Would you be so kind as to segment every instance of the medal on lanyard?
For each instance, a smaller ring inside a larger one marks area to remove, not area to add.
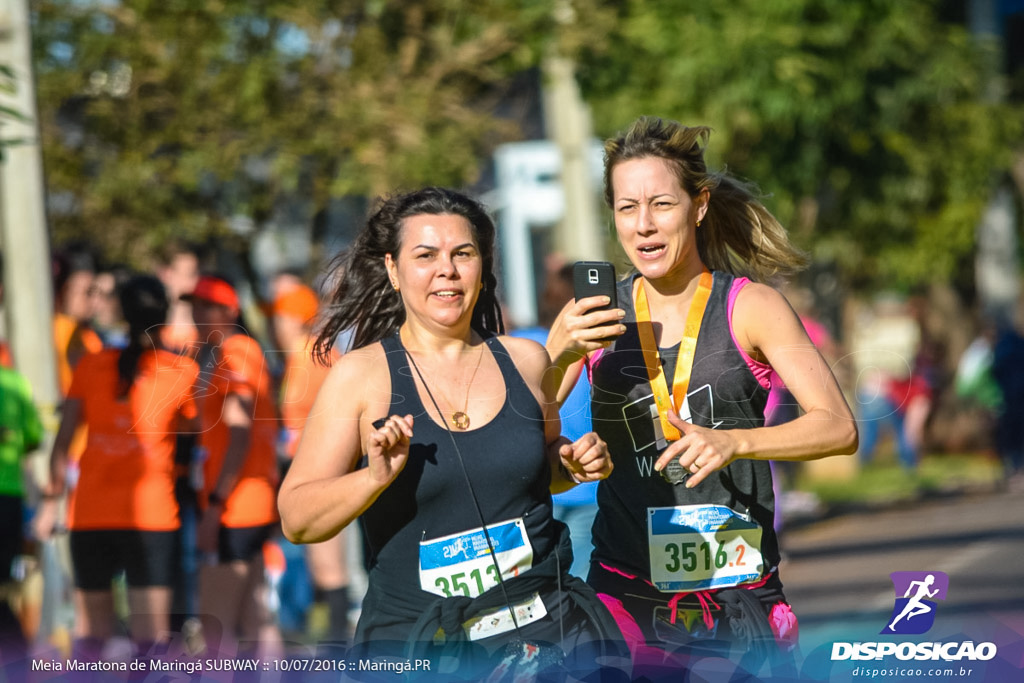
[[[681,439],[681,433],[668,421],[667,413],[681,407],[686,398],[696,344],[702,319],[711,293],[713,278],[710,271],[705,270],[701,275],[687,315],[672,383],[672,391],[670,396],[651,322],[649,305],[645,291],[642,278],[638,278],[634,287],[634,301],[639,338],[646,368],[655,403],[652,407],[652,417],[655,423],[655,434],[659,436],[659,448],[667,442]],[[662,473],[672,475],[669,467]],[[681,481],[684,477],[673,477]]]

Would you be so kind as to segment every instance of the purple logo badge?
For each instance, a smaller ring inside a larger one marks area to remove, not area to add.
[[[887,625],[880,634],[923,634],[931,628],[934,622],[936,606],[935,600],[944,600],[947,593],[949,581],[948,575],[939,571],[909,572],[894,572],[890,575],[893,582],[896,598],[892,614]]]

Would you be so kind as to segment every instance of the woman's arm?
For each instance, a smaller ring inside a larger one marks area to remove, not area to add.
[[[237,483],[238,475],[244,463],[251,444],[254,404],[254,399],[230,393],[225,399],[221,417],[229,431],[229,438],[221,468],[211,490],[211,496],[215,496],[221,500],[226,500],[231,494]]]
[[[335,363],[320,389],[306,424],[295,456],[280,489],[278,505],[286,538],[297,543],[313,543],[331,538],[365,511],[399,474],[406,462],[413,423],[412,416],[391,415],[379,429],[372,426],[373,421],[385,416],[390,404],[390,385],[384,353],[379,344],[348,353]],[[369,458],[369,467],[356,470],[364,451]]]
[[[743,451],[762,459],[808,460],[833,455],[853,454],[858,448],[858,434],[855,419],[827,362],[809,338],[798,316],[781,293],[766,285],[749,284],[739,293],[734,310],[733,325],[737,338],[747,351],[759,355],[773,367],[805,413],[795,420],[775,427],[754,430],[741,444]]]
[[[566,400],[579,378],[585,357],[594,352],[610,345],[610,339],[625,333],[625,326],[620,322],[626,313],[621,308],[589,312],[594,307],[607,304],[610,300],[605,295],[567,302],[550,328],[546,346],[551,361],[552,373],[556,379],[556,399],[559,406]]]
[[[50,473],[50,480],[43,493],[43,500],[33,522],[33,533],[41,540],[46,540],[51,537],[57,525],[59,512],[59,500],[66,492],[67,483],[66,479],[69,456],[69,449],[76,431],[82,418],[83,408],[81,399],[69,398],[63,402],[61,421],[51,449],[49,469]]]
[[[670,413],[669,420],[682,431],[683,437],[664,452],[654,467],[660,471],[674,458],[693,473],[686,486],[696,486],[713,471],[723,467],[736,458],[792,460],[808,460],[834,455],[855,453],[858,443],[856,422],[829,367],[808,337],[798,317],[781,294],[768,286],[752,283],[743,288],[737,298],[733,313],[732,327],[737,341],[750,355],[771,364],[804,411],[798,419],[776,426],[750,429],[712,430],[682,422]]]

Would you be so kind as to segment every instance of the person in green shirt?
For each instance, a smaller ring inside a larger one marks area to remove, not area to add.
[[[0,653],[24,647],[24,638],[19,621],[8,603],[8,596],[13,593],[15,580],[12,571],[15,559],[24,553],[24,526],[22,457],[38,446],[42,437],[42,425],[33,401],[30,385],[22,375],[11,369],[0,366]]]

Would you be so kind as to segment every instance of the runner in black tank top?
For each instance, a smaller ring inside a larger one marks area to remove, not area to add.
[[[592,432],[570,443],[559,435],[547,353],[535,341],[497,336],[503,332],[493,272],[494,225],[480,206],[467,197],[438,187],[385,199],[354,244],[316,344],[328,354],[340,330],[352,330],[354,350],[335,361],[314,406],[279,498],[284,532],[294,542],[319,542],[359,518],[365,527],[372,554],[369,583],[350,660],[389,654],[409,663],[425,658],[435,665],[457,666],[457,679],[476,680],[568,673],[579,679],[606,663],[601,656],[621,642],[614,620],[589,586],[570,574],[572,547],[565,526],[552,518],[551,492],[605,477],[612,470],[606,445]],[[435,681],[435,667],[417,672]]]
[[[500,368],[506,390],[505,404],[491,421],[470,431],[450,431],[434,422],[421,402],[406,353],[398,334],[381,340],[387,355],[393,400],[389,414],[412,414],[417,421],[406,467],[361,517],[371,553],[368,593],[364,599],[355,640],[369,654],[409,652],[409,637],[431,638],[438,625],[450,631],[473,622],[479,614],[460,603],[457,613],[445,614],[444,598],[479,595],[481,588],[490,586],[482,612],[504,611],[506,604],[500,586],[494,586],[489,557],[481,564],[465,564],[446,571],[425,567],[424,543],[450,553],[463,535],[482,526],[474,502],[474,496],[488,527],[507,521],[518,529],[511,535],[529,546],[519,572],[528,577],[530,568],[544,564],[548,578],[525,592],[506,578],[506,591],[517,612],[536,610],[539,598],[545,617],[505,630],[499,630],[462,649],[460,658],[498,653],[512,638],[561,645],[571,653],[577,645],[615,637],[614,628],[591,590],[567,572],[572,558],[566,527],[551,515],[550,472],[546,458],[541,408],[497,338],[484,342]],[[453,436],[472,487],[466,484]],[[455,551],[464,559],[474,554],[459,547]],[[603,623],[594,625],[590,614],[596,611]],[[433,608],[436,618],[423,620]],[[451,539],[446,545],[437,543],[438,539]]]
[[[616,468],[599,486],[590,581],[615,616],[643,676],[644,656],[653,648],[652,660],[658,667],[679,648],[677,666],[688,666],[697,643],[723,645],[753,677],[773,654],[794,652],[798,631],[776,573],[780,553],[773,527],[774,502],[769,465],[771,460],[800,461],[857,451],[857,426],[838,384],[782,293],[769,285],[802,268],[806,257],[790,243],[783,227],[760,201],[754,189],[723,171],[710,171],[703,155],[711,129],[645,116],[605,144],[604,198],[613,215],[617,239],[636,274],[619,286],[617,308],[602,297],[587,297],[567,305],[551,328],[546,346],[557,367],[566,372],[557,396],[565,398],[587,360],[592,370],[594,427],[607,442]],[[804,413],[790,422],[765,428],[763,414],[773,369],[794,394]]]

